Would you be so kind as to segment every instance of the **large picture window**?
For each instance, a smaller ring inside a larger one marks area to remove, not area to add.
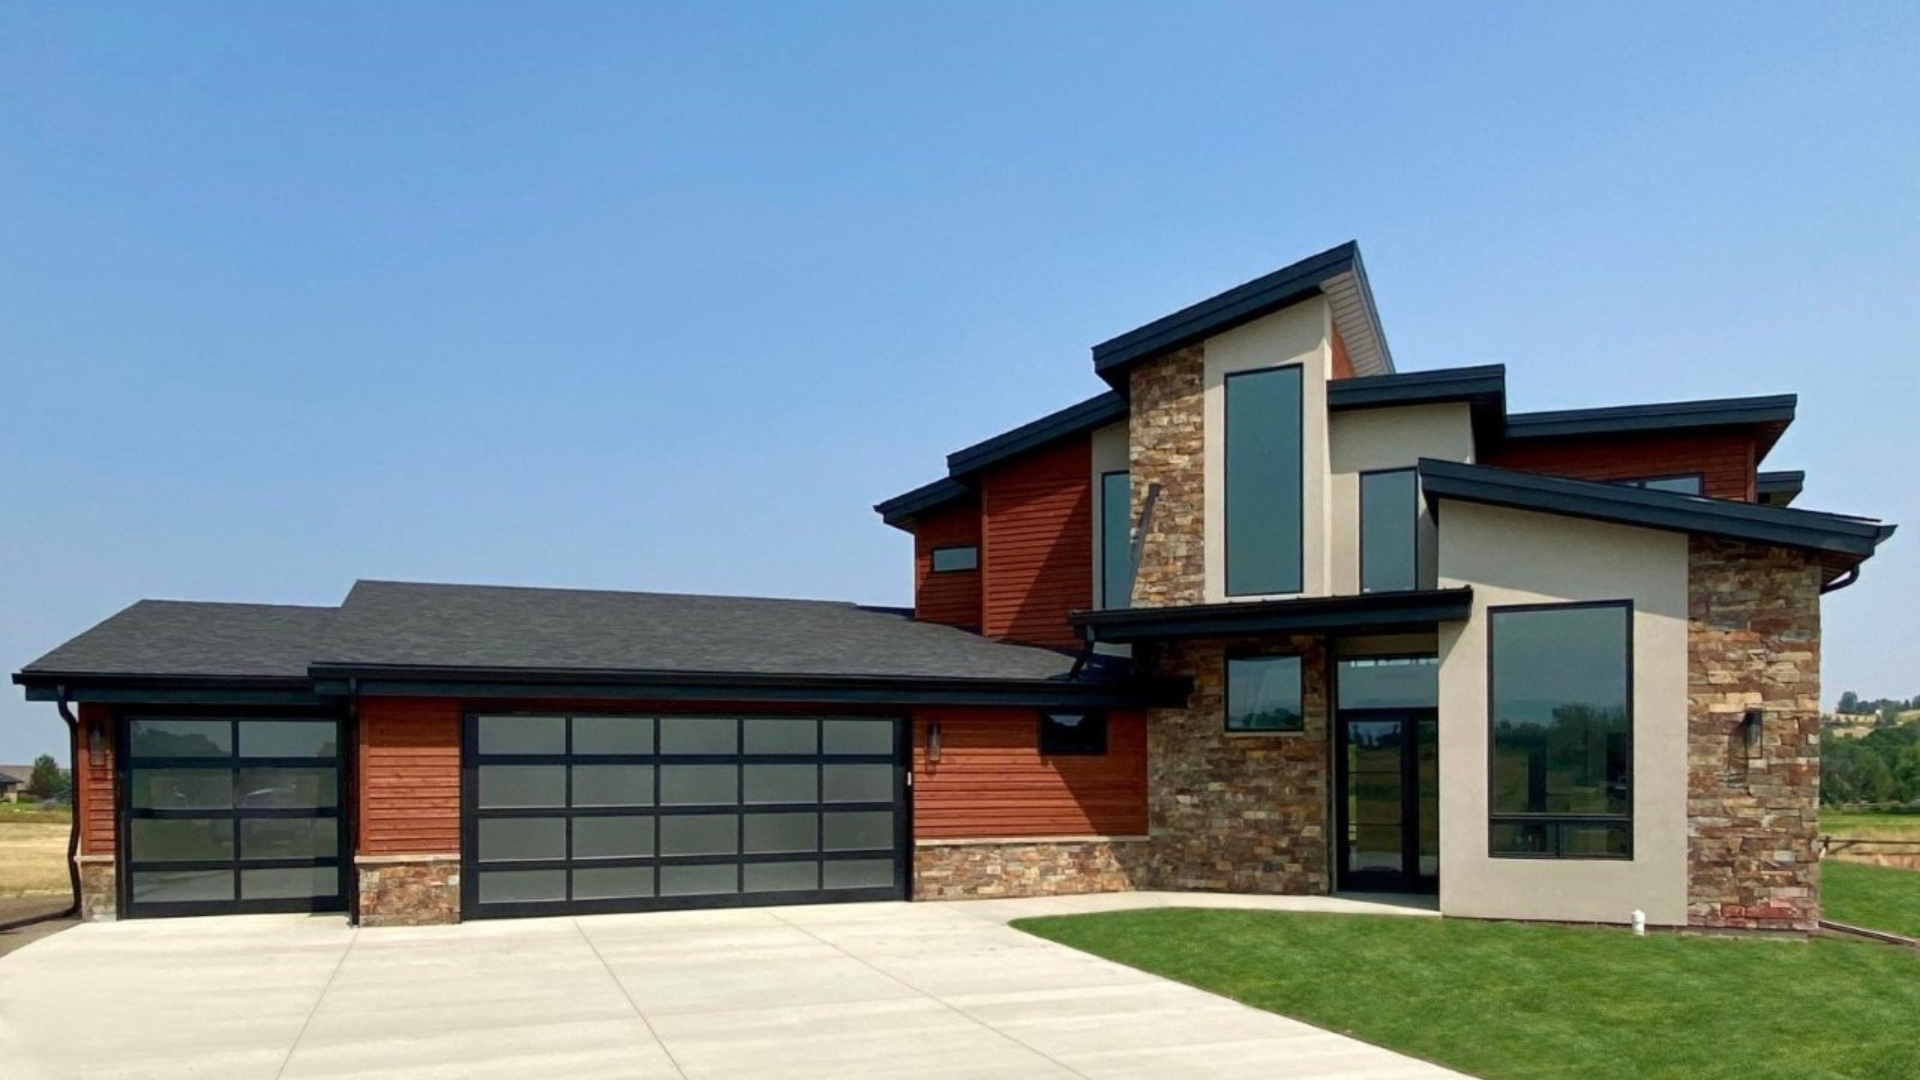
[[[1229,374],[1225,380],[1224,472],[1225,592],[1234,596],[1296,593],[1302,590],[1303,505],[1302,486],[1302,368],[1294,366]]]
[[[1300,656],[1254,656],[1229,658],[1226,663],[1226,730],[1233,732],[1298,732],[1304,729],[1302,681],[1302,662]]]
[[[1360,575],[1362,592],[1402,591],[1417,588],[1417,528],[1419,517],[1418,476],[1413,468],[1363,473],[1360,477]]]
[[[1490,613],[1491,851],[1496,857],[1627,858],[1632,857],[1631,606],[1623,602],[1496,608]]]
[[[1130,593],[1133,575],[1130,515],[1129,472],[1114,471],[1101,474],[1101,606],[1104,610],[1130,607]]]

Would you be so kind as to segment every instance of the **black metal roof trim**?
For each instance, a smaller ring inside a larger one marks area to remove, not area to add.
[[[27,701],[58,701],[63,694],[70,701],[153,704],[320,705],[322,700],[315,694],[311,678],[192,676],[130,673],[68,672],[32,669],[14,673],[11,681],[22,687]]]
[[[920,515],[959,501],[973,494],[973,488],[949,478],[942,478],[877,504],[873,508],[889,526],[902,527]]]
[[[1803,470],[1781,470],[1783,471],[1759,472],[1756,476],[1756,494],[1761,502],[1771,505],[1784,506],[1791,504],[1803,491],[1805,475]]]
[[[1100,642],[1127,643],[1170,638],[1216,637],[1270,633],[1313,633],[1322,632],[1375,633],[1431,628],[1439,622],[1465,620],[1471,612],[1472,590],[1468,587],[1377,593],[1345,596],[1075,612],[1070,620]]]
[[[1896,528],[1871,519],[1651,490],[1609,483],[1562,478],[1480,465],[1471,465],[1422,458],[1418,465],[1423,492],[1430,506],[1446,498],[1677,532],[1718,536],[1811,551],[1829,552],[1866,559]]]
[[[1663,431],[1680,429],[1779,425],[1782,429],[1794,420],[1798,396],[1787,394],[1761,397],[1737,398],[1509,414],[1506,424],[1506,437],[1521,439]]]
[[[1328,407],[1331,411],[1457,403],[1468,403],[1476,436],[1483,443],[1495,442],[1503,435],[1506,418],[1506,372],[1503,364],[1338,379],[1328,383]]]
[[[1317,294],[1325,281],[1359,267],[1358,243],[1349,241],[1175,312],[1092,347],[1096,373],[1108,379],[1124,367],[1233,328]]]
[[[999,463],[1059,440],[1096,429],[1123,419],[1128,415],[1128,403],[1119,393],[1108,391],[948,455],[949,479],[958,480]]]

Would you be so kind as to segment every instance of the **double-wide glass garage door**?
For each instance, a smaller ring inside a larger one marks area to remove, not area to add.
[[[903,898],[906,891],[906,804],[901,723],[889,718],[574,715],[469,715],[465,731],[463,903],[467,917],[483,917]]]
[[[345,906],[339,794],[340,725],[335,719],[149,717],[128,719],[123,729],[125,794],[121,820],[124,913],[130,917],[242,912],[340,910]]]

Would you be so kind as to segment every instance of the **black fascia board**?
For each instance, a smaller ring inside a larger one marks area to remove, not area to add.
[[[1805,476],[1804,470],[1759,471],[1756,476],[1755,488],[1757,496],[1773,505],[1782,506],[1788,505],[1803,492]],[[1779,497],[1773,500],[1768,496]]]
[[[1783,395],[1508,414],[1505,435],[1510,439],[1536,439],[1732,427],[1771,427],[1783,431],[1796,417],[1797,395]]]
[[[1702,497],[1594,481],[1580,480],[1424,458],[1418,464],[1423,495],[1437,516],[1440,501],[1447,498],[1660,530],[1714,536],[1866,559],[1896,528],[1874,520],[1790,508]]]
[[[917,516],[959,501],[973,493],[971,487],[949,478],[943,478],[876,504],[873,508],[887,525],[903,528]]]
[[[1337,379],[1328,383],[1328,409],[1333,412],[1365,409],[1457,403],[1468,403],[1476,441],[1484,446],[1497,442],[1504,433],[1506,418],[1506,372],[1502,364]]]
[[[1433,629],[1438,623],[1468,619],[1472,608],[1471,587],[1455,588],[1374,593],[1346,596],[1074,612],[1070,620],[1098,641],[1120,644],[1162,639],[1218,637],[1275,633],[1376,633]]]
[[[1092,352],[1096,373],[1116,386],[1121,372],[1129,365],[1184,346],[1244,324],[1318,294],[1326,281],[1358,266],[1358,244],[1350,241],[1201,301],[1094,346]]]
[[[949,480],[958,481],[992,466],[1059,440],[1096,429],[1123,419],[1128,415],[1128,403],[1115,391],[1107,391],[1093,397],[948,455]]]
[[[899,705],[940,704],[1126,708],[1169,707],[1183,705],[1190,690],[1190,680],[1154,678],[1090,681],[1027,679],[933,678],[844,675],[773,675],[761,673],[616,671],[584,669],[540,669],[341,664],[316,664],[312,670],[317,691],[324,696],[345,695],[354,685],[362,695],[483,697],[488,698],[588,698]]]
[[[11,681],[22,687],[26,701],[58,701],[62,697],[77,702],[146,703],[152,704],[321,705],[311,678],[83,672],[65,672],[31,669],[15,673]]]

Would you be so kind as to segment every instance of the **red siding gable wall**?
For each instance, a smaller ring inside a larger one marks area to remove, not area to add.
[[[986,636],[1071,649],[1080,643],[1067,619],[1070,612],[1092,607],[1092,514],[1091,437],[1084,435],[1032,453],[988,472],[982,479],[983,561],[983,631]]]
[[[913,743],[913,826],[915,839],[976,839],[1051,836],[1139,836],[1147,833],[1145,720],[1143,714],[1115,712],[1108,716],[1108,754],[1101,756],[1043,757],[1038,751],[1038,714],[1033,708],[939,707],[916,710]],[[929,761],[927,743],[929,722],[941,724],[941,760]]]
[[[933,573],[931,569],[931,553],[935,547],[980,545],[981,525],[977,498],[971,498],[925,516],[915,521],[915,618],[977,631],[981,628],[982,576],[980,570]]]
[[[1725,499],[1753,501],[1757,459],[1755,439],[1749,434],[1735,432],[1576,439],[1529,440],[1507,446],[1486,456],[1485,464],[1525,471],[1592,480],[1616,481],[1697,473],[1702,475],[1704,495]]]

